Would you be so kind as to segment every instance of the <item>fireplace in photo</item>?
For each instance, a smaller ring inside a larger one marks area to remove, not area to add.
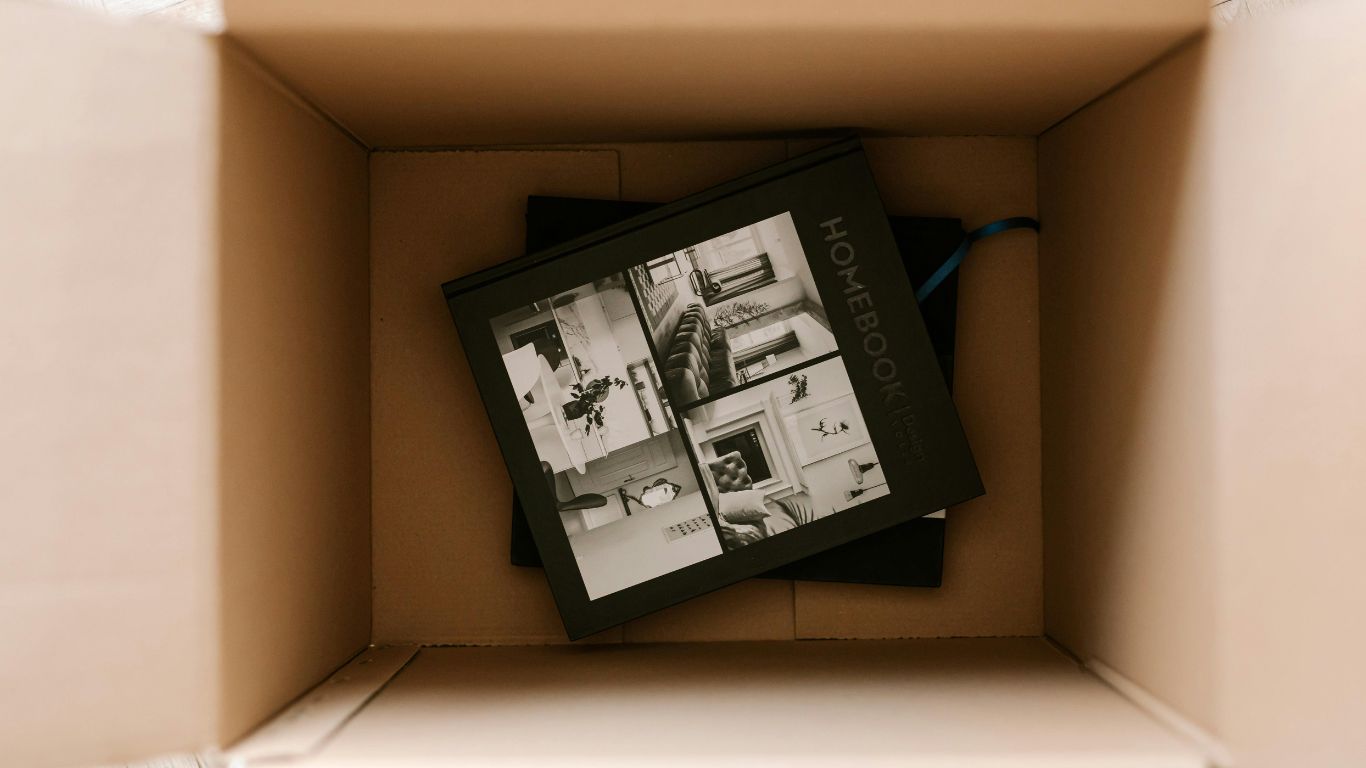
[[[800,398],[791,380],[782,377],[743,387],[717,400],[688,409],[684,418],[684,430],[694,441],[707,494],[717,512],[723,546],[732,550],[816,521],[889,494],[886,476],[871,442],[842,359],[837,357],[795,369],[792,374],[802,383]]]

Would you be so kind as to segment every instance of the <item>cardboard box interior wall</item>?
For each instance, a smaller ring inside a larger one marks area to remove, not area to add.
[[[706,3],[667,10],[604,2],[558,5],[230,1],[221,37],[147,24],[117,25],[22,3],[0,2],[0,207],[5,441],[0,565],[0,741],[19,764],[88,764],[233,743],[371,644],[544,646],[564,639],[541,575],[506,564],[507,479],[436,286],[518,252],[527,193],[667,200],[801,151],[835,126],[860,126],[891,213],[961,216],[970,227],[1003,215],[1038,214],[1045,230],[982,243],[962,275],[957,397],[990,494],[951,513],[944,588],[933,591],[762,581],[745,583],[593,638],[598,644],[851,638],[837,655],[794,645],[660,647],[601,674],[656,675],[661,660],[763,654],[776,692],[814,652],[844,693],[873,707],[939,712],[965,734],[1021,723],[990,748],[995,758],[1083,755],[1185,762],[1226,747],[1244,765],[1361,758],[1362,612],[1346,604],[1366,586],[1360,560],[1365,360],[1350,334],[1365,325],[1363,235],[1344,226],[1365,208],[1366,12],[1327,0],[1265,23],[1206,33],[1203,1],[846,4],[837,20],[819,3]],[[460,693],[473,658],[503,690],[564,694],[518,669],[578,669],[603,657],[530,648],[430,650],[402,674],[485,726],[512,723],[530,703],[479,710]],[[1202,733],[1194,747],[1167,738],[1106,688],[1053,677],[1068,665],[1038,638],[1056,641],[1177,728]],[[856,711],[874,757],[985,756],[979,739],[893,743]],[[393,756],[422,737],[359,717],[353,748]],[[666,706],[624,683],[604,707]],[[877,638],[1022,637],[885,646]],[[1014,672],[1022,699],[982,697]],[[699,695],[739,695],[722,675]]]

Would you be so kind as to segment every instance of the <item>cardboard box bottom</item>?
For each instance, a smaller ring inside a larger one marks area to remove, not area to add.
[[[1204,766],[1204,757],[1039,637],[894,641],[837,641],[510,647],[395,647],[370,649],[281,716],[227,752],[229,760],[252,766],[459,765],[674,764],[706,761],[708,765],[885,765]]]

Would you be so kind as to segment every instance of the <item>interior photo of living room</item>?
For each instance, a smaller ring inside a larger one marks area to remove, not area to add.
[[[872,443],[842,359],[837,357],[793,370],[788,376],[775,378],[689,410],[683,422],[701,464],[704,488],[717,512],[721,537],[727,551],[773,536],[889,494],[886,478]]]
[[[641,322],[621,274],[615,274],[499,315],[490,323],[562,525],[568,537],[591,600],[722,553],[684,441],[676,425]]]
[[[538,454],[556,473],[572,468],[582,471],[587,462],[674,428],[657,369],[621,274],[615,274],[499,315],[490,322]]]
[[[767,376],[836,350],[836,343],[790,213],[783,213],[657,258],[628,270],[660,360],[665,387],[680,408],[703,398],[714,397],[748,381]]]

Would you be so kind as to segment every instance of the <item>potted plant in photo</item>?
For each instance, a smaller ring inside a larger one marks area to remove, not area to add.
[[[715,312],[712,318],[714,325],[720,328],[730,328],[758,318],[768,312],[770,308],[767,303],[745,300],[738,300],[723,306]]]
[[[609,375],[570,385],[570,400],[562,406],[566,420],[571,422],[581,418],[585,418],[584,427],[585,434],[589,433],[594,426],[601,430],[604,424],[603,415],[604,408],[602,404],[608,396],[613,386],[620,390],[626,386],[626,382],[618,378]]]

